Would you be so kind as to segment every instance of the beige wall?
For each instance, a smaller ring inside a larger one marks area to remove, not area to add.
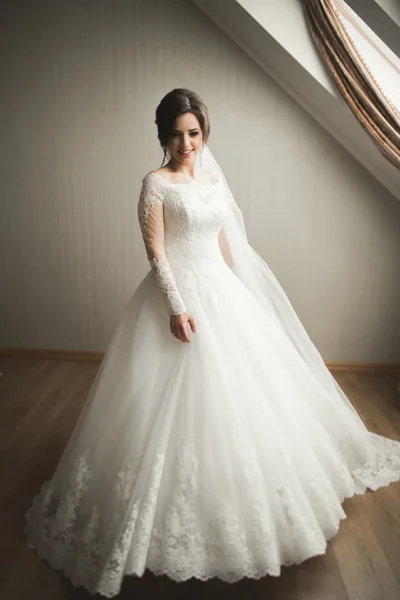
[[[121,314],[148,267],[136,217],[137,200],[144,173],[160,166],[162,158],[153,121],[156,104],[167,91],[178,86],[192,88],[204,98],[210,110],[212,129],[210,144],[244,213],[250,242],[272,268],[325,361],[359,361],[394,362],[400,360],[400,204],[377,183],[282,90],[192,4],[184,0],[71,1],[67,2],[16,2],[3,14],[0,58],[2,85],[0,156],[1,207],[1,347],[43,348],[104,351]]]

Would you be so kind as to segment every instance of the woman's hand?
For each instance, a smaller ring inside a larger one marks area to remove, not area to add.
[[[170,320],[170,328],[171,332],[176,338],[185,343],[186,342],[190,343],[187,327],[188,322],[193,332],[196,332],[196,328],[194,320],[191,314],[187,311],[179,315],[171,315]]]

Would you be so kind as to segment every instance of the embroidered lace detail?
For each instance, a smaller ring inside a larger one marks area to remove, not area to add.
[[[400,455],[399,442],[391,439],[380,436],[372,432],[368,432],[370,438],[377,451],[375,460],[370,461],[354,471],[352,473],[355,483],[355,493],[360,494],[364,493],[367,488],[375,490],[399,479],[400,465]]]
[[[186,312],[186,307],[180,295],[169,264],[166,256],[164,236],[163,201],[164,195],[159,179],[148,174],[144,178],[138,204],[138,218],[146,250],[147,257],[151,268],[154,273],[159,286],[166,300],[167,306],[171,315],[178,315]]]
[[[135,572],[143,574],[146,563],[146,553],[150,542],[151,532],[164,458],[164,454],[157,454],[154,461],[148,487],[144,498],[131,503],[137,476],[129,462],[119,474],[113,489],[111,504],[101,510],[98,504],[87,504],[88,483],[92,475],[92,461],[88,447],[85,452],[74,462],[65,495],[60,497],[59,492],[52,480],[45,483],[26,514],[26,524],[24,530],[28,538],[27,545],[37,551],[40,557],[46,559],[54,569],[62,569],[75,586],[83,585],[93,594],[98,592],[110,598],[118,594],[129,562],[129,554],[133,550],[131,564]]]
[[[93,463],[88,447],[74,463],[65,494],[61,494],[52,481],[45,483],[26,515],[25,531],[28,536],[28,545],[49,561],[53,568],[62,569],[75,585],[84,585],[92,594],[97,592],[109,598],[118,594],[124,575],[142,575],[147,568],[157,575],[166,574],[177,582],[194,577],[205,580],[216,576],[227,582],[235,582],[244,577],[259,578],[267,574],[279,576],[282,565],[298,564],[310,557],[326,553],[326,542],[337,533],[341,520],[347,518],[340,503],[346,498],[397,480],[400,466],[400,449],[397,441],[371,436],[378,450],[376,462],[369,462],[350,474],[344,464],[339,465],[334,478],[305,479],[297,492],[293,482],[273,490],[253,450],[247,446],[241,453],[235,470],[236,484],[231,488],[227,477],[224,496],[214,497],[207,493],[210,471],[201,462],[192,443],[183,436],[174,456],[170,457],[168,481],[162,479],[166,456],[161,453],[156,454],[145,485],[140,487],[146,491],[139,497],[139,478],[128,461],[103,501],[90,488],[94,484]],[[280,460],[285,460],[285,449],[276,449]],[[158,505],[164,509],[157,512]]]
[[[173,184],[166,181],[156,173],[148,173],[144,178],[138,208],[138,215],[149,261],[169,307],[170,314],[180,314],[186,310],[184,298],[188,292],[208,288],[210,275],[219,269],[226,266],[223,250],[219,244],[218,233],[229,210],[221,199],[219,183],[207,185],[195,184]]]
[[[151,267],[157,278],[160,287],[167,299],[171,315],[178,315],[182,314],[186,311],[186,307],[177,289],[176,283],[173,278],[169,264],[166,259],[162,259],[152,258],[150,261]]]

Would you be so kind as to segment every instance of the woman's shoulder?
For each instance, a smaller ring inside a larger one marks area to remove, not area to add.
[[[165,172],[165,169],[163,168],[159,168],[148,172],[147,175],[151,175],[154,174],[159,175],[161,173]]]
[[[165,188],[165,183],[169,184],[164,174],[165,170],[161,169],[156,169],[146,173],[143,178],[143,184],[147,186],[153,186],[157,188]]]
[[[148,200],[156,196],[159,200],[163,199],[165,192],[165,187],[160,176],[155,171],[151,171],[146,173],[142,179],[142,185],[140,197],[141,200]]]
[[[152,179],[159,178],[157,179],[162,180],[166,181],[168,177],[168,173],[173,173],[168,171],[164,168],[160,168],[150,171],[146,174],[146,177]]]

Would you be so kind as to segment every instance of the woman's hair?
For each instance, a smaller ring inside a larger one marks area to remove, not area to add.
[[[190,90],[181,88],[175,88],[163,97],[156,110],[156,122],[160,144],[164,150],[164,159],[167,146],[176,118],[181,115],[189,112],[194,114],[199,122],[203,137],[204,142],[207,142],[210,132],[210,125],[207,107],[199,96]]]

